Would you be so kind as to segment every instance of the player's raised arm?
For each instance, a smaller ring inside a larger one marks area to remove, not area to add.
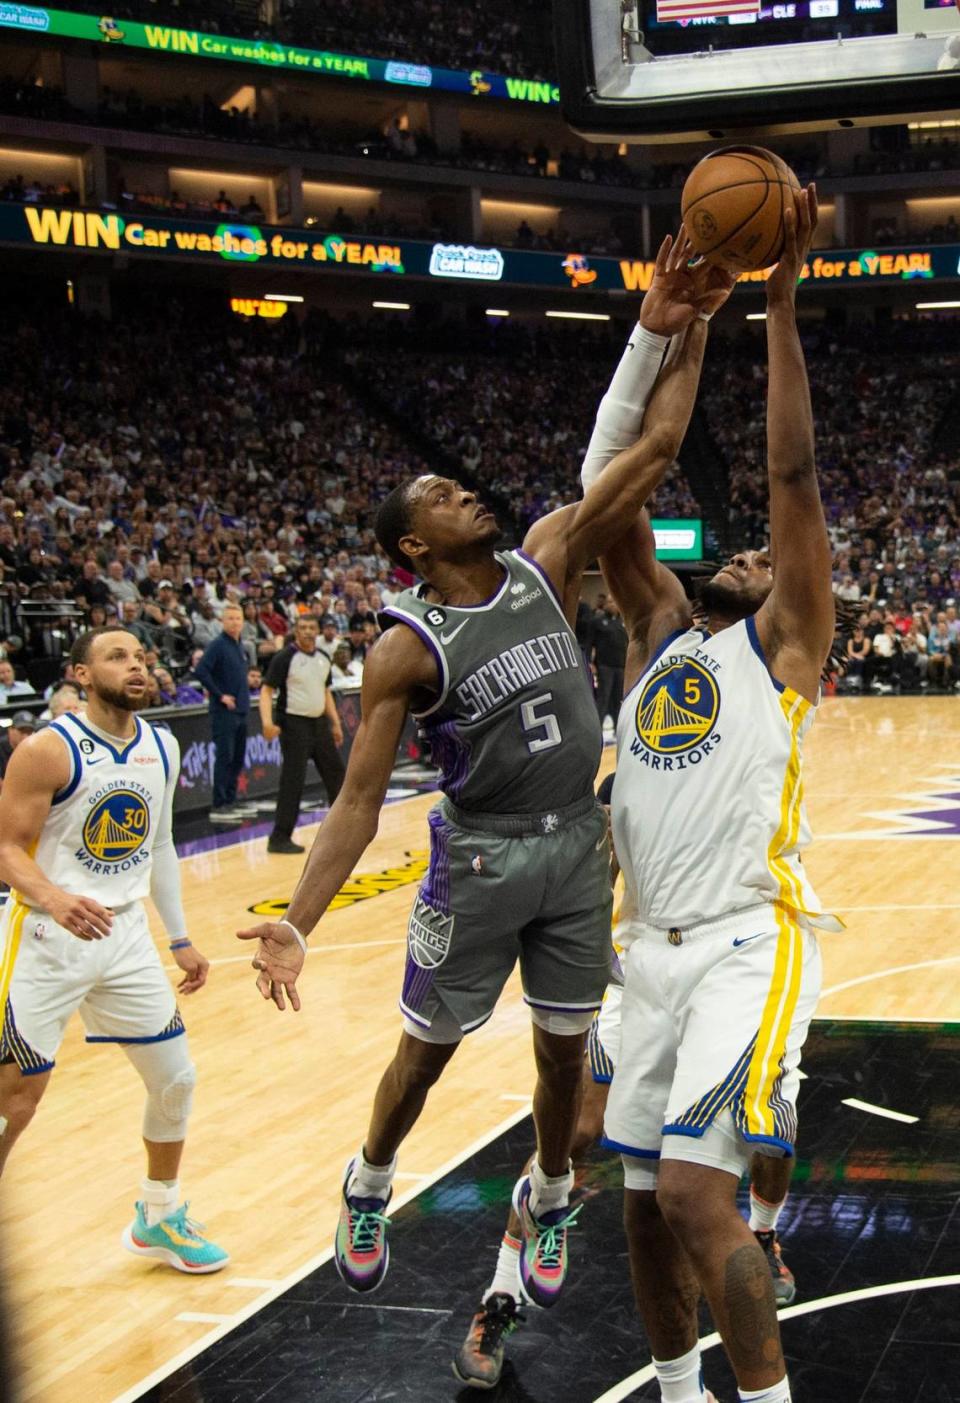
[[[728,297],[735,280],[722,270],[689,267],[690,245],[682,233],[676,240],[666,239],[659,252],[654,280],[642,306],[640,322],[602,403],[581,472],[585,491],[583,501],[536,522],[523,547],[547,569],[559,589],[577,583],[583,570],[631,527],[679,451],[696,398],[706,334],[705,321]]]
[[[835,613],[832,586],[832,554],[824,517],[815,462],[813,417],[805,359],[797,327],[795,305],[796,290],[817,222],[817,197],[813,185],[796,197],[796,209],[785,211],[785,252],[767,284],[767,332],[769,367],[767,426],[773,589],[757,616],[757,629],[775,677],[812,699],[817,696],[820,674],[835,635]]]
[[[365,662],[361,697],[362,719],[352,746],[343,787],[315,839],[284,920],[237,932],[240,938],[261,941],[253,966],[259,971],[257,986],[264,998],[273,1000],[281,1010],[285,1007],[284,991],[295,1011],[301,1006],[295,983],[305,958],[305,941],[377,832],[382,803],[388,786],[407,713],[414,695],[427,693],[437,686],[436,664],[419,638],[408,628],[394,628],[380,638]]]
[[[0,877],[32,905],[49,913],[58,924],[82,940],[98,940],[110,934],[113,913],[93,899],[68,893],[47,878],[32,856],[55,796],[71,783],[71,767],[65,745],[52,730],[45,730],[18,745],[9,763],[0,800]]]

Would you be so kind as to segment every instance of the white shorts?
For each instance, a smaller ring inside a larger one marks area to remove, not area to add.
[[[607,988],[602,1006],[589,1030],[587,1050],[593,1080],[598,1083],[607,1084],[611,1083],[618,1059],[620,1043],[621,1011],[623,988],[619,983],[610,983]]]
[[[25,907],[10,898],[0,920],[4,950],[0,967],[0,996],[6,992],[0,1047],[0,1062],[15,1062],[26,1076],[51,1071],[70,1016],[79,1010],[87,1031],[87,1042],[150,1043],[178,1036],[184,1032],[173,989],[151,937],[143,904],[138,902],[115,914],[110,936],[98,941],[82,941],[54,922],[48,914]]]
[[[606,1112],[604,1144],[623,1153],[628,1188],[653,1188],[660,1156],[705,1163],[740,1175],[753,1149],[779,1155],[792,1155],[796,1136],[796,1101],[800,1055],[821,988],[821,962],[816,937],[780,907],[767,905],[679,933],[680,943],[672,943],[670,933],[647,930],[633,941],[626,958],[619,1056]]]

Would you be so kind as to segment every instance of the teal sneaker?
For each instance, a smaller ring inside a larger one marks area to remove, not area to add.
[[[384,1214],[392,1193],[386,1199],[347,1197],[347,1187],[354,1169],[354,1160],[350,1161],[346,1169],[341,1200],[340,1214],[335,1237],[334,1261],[338,1273],[348,1288],[359,1293],[372,1292],[380,1286],[386,1274],[389,1263],[389,1246],[386,1235],[390,1220]]]
[[[513,1206],[521,1225],[521,1250],[519,1262],[520,1285],[523,1298],[533,1305],[548,1308],[556,1303],[564,1284],[568,1268],[567,1232],[579,1215],[582,1205],[571,1211],[566,1207],[546,1212],[540,1217],[534,1216],[529,1204],[531,1185],[529,1175],[524,1175],[516,1184],[513,1195]]]
[[[152,1227],[147,1224],[144,1204],[138,1201],[135,1206],[136,1214],[134,1221],[125,1229],[121,1239],[124,1247],[135,1255],[163,1260],[176,1269],[189,1274],[206,1274],[221,1270],[230,1260],[225,1250],[204,1238],[201,1225],[187,1218],[188,1204],[184,1204],[173,1213]]]

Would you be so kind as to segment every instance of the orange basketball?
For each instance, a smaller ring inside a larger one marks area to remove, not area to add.
[[[681,203],[682,221],[695,251],[709,261],[739,273],[768,267],[778,262],[783,246],[783,213],[801,187],[790,167],[776,154],[763,148],[750,146],[727,146],[710,153],[693,168],[684,185]]]

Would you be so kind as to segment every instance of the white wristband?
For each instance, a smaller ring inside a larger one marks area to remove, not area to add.
[[[709,313],[701,311],[697,313],[697,318],[706,322],[708,322],[712,319],[713,313]]]
[[[277,923],[287,926],[293,934],[303,953],[307,954],[307,944],[305,939],[301,933],[292,922],[285,918],[281,918]]]

